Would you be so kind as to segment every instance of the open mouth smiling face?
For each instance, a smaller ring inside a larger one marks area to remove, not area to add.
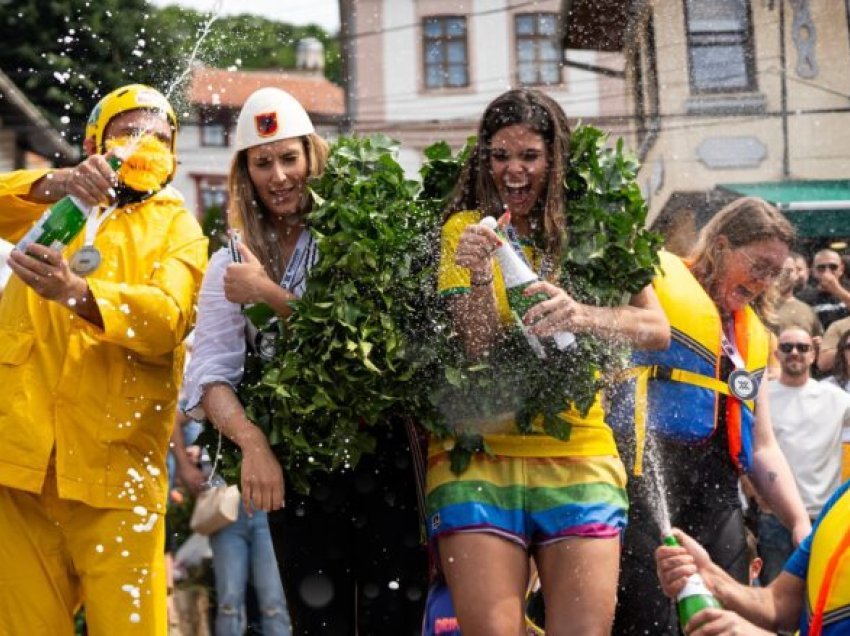
[[[547,148],[543,137],[524,124],[516,124],[501,129],[494,134],[491,140],[489,149],[491,174],[502,204],[509,208],[513,217],[527,216],[545,190],[549,164]]]

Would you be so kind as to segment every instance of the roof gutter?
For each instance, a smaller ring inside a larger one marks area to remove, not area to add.
[[[823,210],[850,210],[850,200],[838,200],[828,201],[796,201],[779,205],[779,209],[788,211]]]
[[[0,97],[4,97],[28,119],[48,143],[57,157],[47,157],[52,160],[60,159],[66,161],[75,161],[79,156],[78,151],[72,146],[59,134],[42,113],[38,109],[18,88],[4,72],[0,71]]]

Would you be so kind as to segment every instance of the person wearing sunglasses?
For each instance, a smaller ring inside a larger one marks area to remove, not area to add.
[[[841,483],[842,445],[842,429],[850,429],[850,395],[833,384],[817,381],[811,378],[810,370],[815,357],[815,349],[811,335],[800,327],[790,327],[780,333],[775,353],[781,369],[779,378],[768,382],[771,420],[777,441],[787,459],[808,514],[812,520],[817,517],[828,499]],[[764,560],[763,583],[768,583],[781,572],[783,565],[794,549],[791,534],[773,514],[762,506],[759,516],[759,552]]]
[[[775,439],[771,425],[765,373],[773,346],[769,326],[776,324],[772,310],[776,285],[794,238],[793,227],[775,207],[758,198],[740,198],[717,212],[701,231],[697,243],[687,260],[662,251],[660,273],[652,284],[671,325],[671,345],[661,352],[633,352],[630,379],[608,393],[609,416],[623,461],[631,473],[628,485],[629,517],[623,540],[618,605],[612,634],[678,634],[676,610],[663,593],[654,572],[653,554],[661,533],[656,512],[661,482],[671,521],[706,545],[712,559],[743,584],[748,581],[749,568],[744,521],[738,491],[739,476],[747,474],[756,492],[793,531],[795,542],[803,541],[812,526],[787,463]]]
[[[825,330],[835,321],[850,316],[850,292],[845,285],[844,277],[845,273],[844,265],[840,255],[832,249],[824,249],[816,253],[813,259],[812,269],[813,283],[799,293],[798,298],[812,307],[820,320]]]

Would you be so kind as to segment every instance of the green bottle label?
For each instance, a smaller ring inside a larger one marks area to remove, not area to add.
[[[683,629],[686,626],[693,616],[704,609],[709,608],[720,608],[721,605],[714,596],[710,594],[704,595],[697,595],[684,598],[679,601],[677,605],[680,624]]]
[[[34,243],[60,250],[66,246],[77,236],[84,226],[86,221],[86,215],[83,209],[83,204],[73,197],[68,196],[53,204],[19,242],[16,247],[20,252],[25,252],[29,246]]]
[[[680,624],[684,628],[694,615],[700,611],[707,608],[720,608],[721,604],[710,592],[705,585],[704,580],[697,574],[689,576],[685,586],[678,596],[677,601],[677,606]]]

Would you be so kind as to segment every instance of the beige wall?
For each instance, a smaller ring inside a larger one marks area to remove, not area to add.
[[[790,175],[783,175],[783,152],[779,23],[779,2],[751,1],[757,80],[756,94],[764,97],[764,113],[744,116],[689,116],[685,115],[690,96],[682,0],[658,0],[653,4],[660,96],[661,131],[654,145],[644,159],[640,180],[650,199],[650,220],[654,219],[674,192],[711,190],[718,183],[780,180],[784,178],[847,178],[850,173],[850,113],[816,113],[797,112],[815,109],[848,108],[850,89],[850,44],[844,0],[810,0],[808,4],[816,29],[815,57],[820,71],[813,79],[800,78],[796,72],[797,50],[791,36],[793,9],[790,2],[785,2],[785,24]],[[755,167],[709,168],[700,159],[698,149],[707,140],[728,140],[735,137],[754,138],[767,149],[764,159]],[[657,189],[650,187],[658,182],[658,173],[663,171],[663,185]]]
[[[385,99],[383,82],[385,64],[381,32],[383,27],[383,0],[351,0],[354,4],[354,29],[356,65],[356,93],[355,98],[357,105],[356,119],[365,123],[381,121],[385,118],[384,103]]]

